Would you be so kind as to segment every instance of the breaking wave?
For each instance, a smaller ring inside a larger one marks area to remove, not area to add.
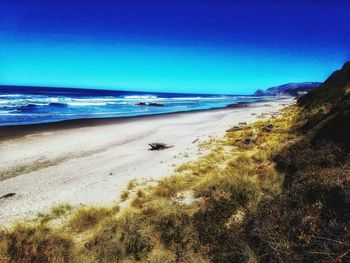
[[[19,93],[3,92],[0,89],[0,126],[51,122],[72,119],[104,117],[124,117],[144,115],[168,113],[172,112],[198,110],[222,107],[243,101],[253,101],[258,99],[255,97],[233,96],[221,95],[203,95],[175,94],[160,93],[158,94],[150,94],[142,93],[138,94],[125,92],[114,92],[103,94],[95,93],[91,91],[83,94],[63,91],[55,92],[47,88],[47,92],[34,92],[30,93],[29,87],[23,94]]]

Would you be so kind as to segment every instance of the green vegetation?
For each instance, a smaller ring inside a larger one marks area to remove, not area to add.
[[[130,206],[120,210],[116,207],[79,207],[61,206],[54,208],[49,215],[40,215],[36,222],[17,223],[12,228],[0,230],[0,262],[220,262],[350,262],[350,160],[349,127],[350,97],[346,92],[334,101],[333,95],[328,97],[320,94],[328,94],[333,82],[338,83],[345,73],[340,71],[309,96],[301,99],[299,105],[286,109],[281,117],[257,122],[251,127],[245,127],[241,130],[227,133],[223,139],[211,139],[199,145],[206,153],[198,161],[186,163],[177,168],[174,174],[154,184],[131,182],[122,196],[131,200]],[[342,82],[344,90],[348,87],[350,77]],[[268,123],[274,126],[270,132],[263,129]]]

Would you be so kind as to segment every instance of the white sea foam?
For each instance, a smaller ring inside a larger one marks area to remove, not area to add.
[[[16,110],[1,110],[0,113],[0,115],[6,115],[10,114],[14,112],[16,112]]]
[[[71,101],[73,102],[68,102],[65,104],[72,106],[105,106],[109,103],[101,102],[87,102]]]
[[[174,98],[169,98],[169,100],[187,101],[213,101],[222,100],[226,100],[230,99],[231,100],[236,99],[236,97],[172,97]]]
[[[168,103],[173,104],[180,103],[186,101],[221,101],[230,99],[231,100],[236,99],[236,97],[219,96],[217,97],[203,97],[199,96],[195,97],[173,97],[169,98],[163,97],[159,97],[152,95],[134,95],[118,97],[113,96],[95,97],[78,98],[60,97],[50,97],[46,95],[30,95],[9,94],[7,95],[0,95],[0,104],[5,106],[14,107],[26,106],[32,104],[38,106],[46,106],[52,103],[60,103],[65,104],[71,106],[96,106],[119,105],[132,105],[138,102],[142,101],[150,103],[151,102],[156,102],[163,101],[163,103]]]
[[[0,99],[0,104],[7,104],[11,103],[11,100],[6,100]]]
[[[128,99],[155,99],[159,97],[152,95],[132,95],[130,96],[124,96],[121,98]]]
[[[241,101],[242,97],[238,96],[215,95],[211,96],[202,95],[179,95],[179,97],[167,97],[166,93],[163,95],[141,94],[123,96],[119,95],[115,96],[111,95],[103,96],[95,95],[89,96],[50,94],[0,94],[0,122],[8,123],[13,121],[14,119],[18,119],[18,123],[30,123],[49,122],[73,118],[106,117],[121,117],[163,113],[181,111],[222,107],[229,104]],[[154,103],[159,103],[166,107],[140,107],[136,105],[141,101],[147,104]],[[244,97],[247,100],[253,100],[257,97]],[[21,108],[28,106],[28,108]]]

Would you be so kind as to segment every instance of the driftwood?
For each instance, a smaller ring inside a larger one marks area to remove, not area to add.
[[[13,196],[17,194],[15,193],[8,193],[0,197],[0,199],[12,197]]]
[[[253,139],[247,138],[241,141],[243,142],[241,143],[245,144],[249,144],[253,141],[251,140]]]
[[[149,143],[151,144],[147,144],[151,147],[149,150],[162,150],[174,147],[173,145],[170,145],[162,143]]]
[[[238,126],[235,126],[227,130],[225,131],[227,132],[232,132],[242,130],[242,128]]]
[[[193,141],[192,142],[193,144],[199,141],[198,137],[197,139],[196,139]]]

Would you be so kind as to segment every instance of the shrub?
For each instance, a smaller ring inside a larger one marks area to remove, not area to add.
[[[153,248],[154,242],[152,239],[151,230],[144,224],[145,218],[140,214],[134,210],[129,209],[116,217],[111,217],[103,221],[97,230],[89,241],[85,243],[85,248],[80,253],[93,260],[93,262],[116,262],[128,259],[139,260]]]
[[[123,191],[120,197],[120,198],[122,202],[128,199],[129,195],[129,191],[128,190],[124,190],[126,191]]]
[[[18,223],[10,229],[6,231],[2,231],[0,237],[0,259],[2,258],[7,259],[8,262],[53,262],[57,263],[62,262],[68,262],[70,259],[71,251],[73,247],[73,243],[72,240],[56,232],[53,232],[48,228],[43,225],[22,223]]]
[[[175,255],[171,252],[171,251],[159,248],[154,248],[148,257],[147,260],[148,263],[175,263],[176,261]]]
[[[99,221],[113,213],[113,209],[104,208],[86,207],[82,207],[75,211],[68,223],[68,226],[75,232],[82,232],[88,230],[92,228],[97,224],[99,223]]]

